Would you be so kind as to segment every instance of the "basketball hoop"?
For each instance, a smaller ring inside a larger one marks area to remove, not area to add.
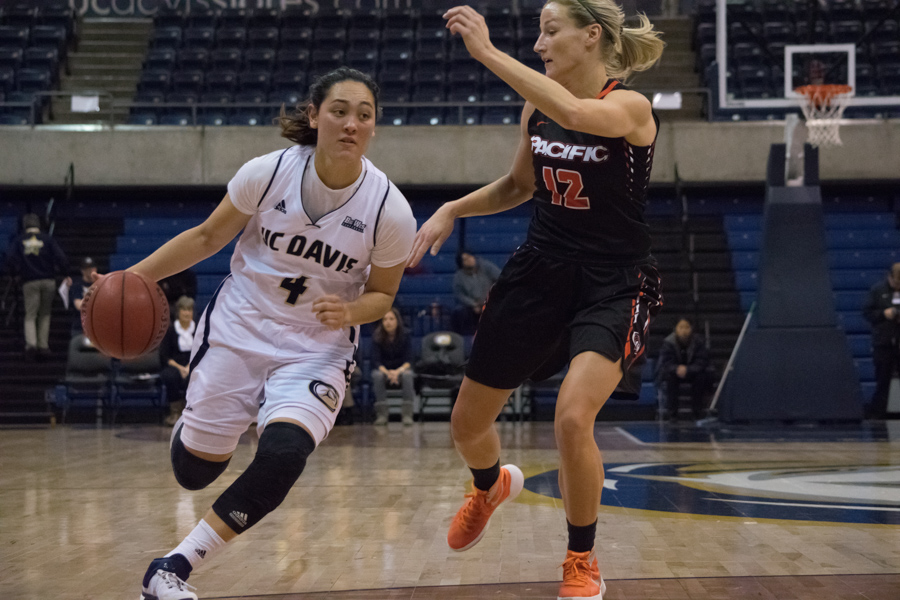
[[[800,103],[806,122],[809,143],[816,147],[841,146],[842,142],[839,135],[840,121],[852,92],[851,86],[845,85],[806,85],[795,89],[795,92],[802,95]]]

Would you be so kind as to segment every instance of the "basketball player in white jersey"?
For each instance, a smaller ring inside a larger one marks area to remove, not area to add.
[[[194,341],[186,410],[172,432],[171,461],[178,484],[193,491],[206,487],[224,471],[243,432],[256,420],[260,436],[257,454],[245,471],[217,500],[189,536],[165,557],[154,559],[142,580],[142,600],[197,600],[184,582],[191,571],[210,560],[225,544],[258,522],[282,502],[302,471],[309,455],[331,430],[342,403],[361,324],[378,320],[391,308],[415,234],[415,221],[406,199],[364,155],[373,134],[378,111],[377,87],[367,75],[342,67],[320,78],[311,88],[310,99],[291,115],[281,115],[282,136],[299,144],[249,161],[228,184],[228,194],[204,223],[177,236],[130,270],[158,280],[183,270],[218,252],[243,230],[231,261],[231,274],[223,281],[200,319]]]

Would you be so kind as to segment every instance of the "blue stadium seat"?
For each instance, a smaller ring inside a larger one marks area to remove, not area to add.
[[[197,70],[204,71],[207,67],[209,60],[210,53],[207,49],[201,48],[183,48],[177,52],[177,62],[180,70]],[[168,60],[168,53],[174,53],[174,51],[168,50],[154,50],[160,60],[160,66],[166,68],[166,64],[162,62]],[[146,65],[152,68],[151,62],[156,63],[152,61],[149,52]],[[167,68],[171,68],[173,63],[169,60]]]
[[[829,249],[870,249],[879,248],[892,249],[900,247],[900,231],[894,230],[879,231],[867,230],[831,230],[826,232],[826,237]]]
[[[408,124],[408,109],[400,107],[385,107],[380,122],[383,125],[392,125],[399,126]]]
[[[832,269],[830,273],[833,288],[836,290],[867,290],[876,282],[884,278],[885,269],[871,270],[847,269]]]
[[[309,47],[313,34],[312,29],[308,27],[290,28],[285,27],[281,31],[281,46],[282,50],[293,49],[304,49]]]
[[[247,35],[247,29],[240,27],[224,27],[216,30],[215,37],[215,43],[218,48],[224,48],[241,49],[245,46]]]
[[[234,71],[216,70],[207,74],[205,80],[207,92],[224,92],[233,93],[236,87],[237,81],[237,76]]]
[[[729,247],[732,251],[739,250],[745,250],[758,251],[761,244],[762,231],[739,231],[733,232],[726,229]]]
[[[307,83],[307,74],[303,71],[298,71],[288,72],[278,72],[273,79],[273,90],[281,92],[298,92],[302,94],[306,93]]]
[[[210,49],[213,47],[215,39],[215,29],[211,27],[195,27],[187,29],[183,32],[183,47],[189,48]]]
[[[408,275],[402,279],[399,290],[404,293],[428,294],[439,293],[452,293],[453,274],[432,274],[428,275]]]
[[[153,24],[155,28],[168,27],[182,27],[186,24],[184,16],[181,11],[175,8],[170,8],[163,4],[158,9],[153,18]]]
[[[856,358],[854,361],[858,375],[861,381],[874,381],[875,377],[875,372],[873,360],[870,358]]]
[[[379,55],[377,49],[364,50],[352,49],[347,52],[346,57],[347,66],[368,74],[373,75],[377,72],[377,68],[379,60]]]
[[[758,280],[757,271],[735,271],[735,283],[738,290],[742,292],[747,291],[756,291],[758,284]]]
[[[204,86],[204,72],[199,70],[186,70],[173,73],[171,81],[173,91],[199,94],[202,90]]]
[[[281,22],[281,11],[276,8],[257,8],[249,11],[247,22],[251,29],[273,28],[277,29]]]
[[[278,71],[305,71],[309,64],[310,58],[310,54],[308,50],[304,48],[293,48],[279,50],[276,57],[276,62]]]
[[[131,112],[128,118],[128,124],[133,125],[143,125],[147,126],[152,125],[156,125],[157,121],[157,116],[155,112]]]
[[[347,31],[348,50],[365,51],[363,52],[373,51],[377,52],[380,46],[381,34],[380,29],[374,28],[354,28]]]
[[[493,216],[486,217],[474,217],[466,219],[466,235],[488,235],[492,233],[522,233],[526,232],[531,218],[523,217]]]
[[[868,292],[865,290],[844,290],[833,292],[836,309],[840,311],[852,311],[854,310],[861,311],[868,297]]]
[[[27,44],[29,36],[29,27],[25,26],[15,26],[5,25],[0,27],[0,47],[15,47],[23,49]]]
[[[241,92],[252,92],[264,95],[268,92],[271,86],[271,76],[270,72],[263,70],[256,70],[252,71],[245,71],[238,76],[238,90]]]
[[[47,69],[27,68],[20,68],[16,76],[18,91],[25,92],[37,92],[49,90],[51,86],[53,79],[51,72]]]
[[[214,28],[217,24],[217,15],[215,11],[201,6],[193,6],[187,14],[185,20],[186,26],[194,28]]]
[[[252,48],[263,48],[273,50],[277,48],[279,39],[279,30],[275,27],[265,27],[255,27],[250,29],[248,35],[248,45]]]
[[[0,114],[0,125],[31,125],[30,119],[26,117],[21,115],[11,114]]]
[[[900,250],[894,250],[885,249],[881,250],[833,250],[829,252],[829,266],[833,269],[863,269],[876,270],[880,269],[886,271],[890,265],[896,262],[900,262]]]
[[[165,102],[168,104],[196,104],[198,100],[198,95],[196,92],[184,91],[179,91],[175,92],[169,92],[165,97]],[[162,109],[166,110],[165,105]],[[178,110],[183,110],[183,108],[179,108]]]
[[[267,125],[268,123],[266,119],[265,120],[260,112],[242,110],[235,113],[229,120],[229,125],[252,126]]]
[[[222,71],[232,71],[236,73],[240,70],[242,63],[242,57],[243,55],[242,50],[231,48],[213,50],[210,55],[211,59],[211,66],[213,70]]]
[[[445,109],[438,107],[417,107],[410,110],[409,121],[409,125],[444,125]]]
[[[15,86],[15,70],[10,67],[0,67],[0,93],[7,93],[13,90]]]
[[[272,72],[275,63],[276,51],[271,48],[251,48],[244,52],[244,62],[245,70],[250,71],[263,71]]]
[[[511,232],[499,232],[490,234],[472,235],[466,235],[466,245],[467,249],[477,255],[487,253],[511,252],[525,241],[526,232]]]
[[[15,70],[19,68],[22,65],[24,57],[24,51],[22,48],[14,47],[0,47],[0,68],[7,68]]]
[[[844,329],[847,334],[859,334],[870,333],[871,329],[871,325],[865,319],[859,310],[853,311],[838,311],[838,319],[840,326]]]
[[[188,111],[179,110],[175,110],[162,114],[159,118],[158,125],[179,126],[189,126],[193,125],[193,119],[192,114]]]
[[[165,93],[169,89],[171,80],[171,72],[160,69],[147,69],[142,71],[139,77],[138,87],[138,91],[142,93],[151,92]]]
[[[865,334],[854,334],[852,335],[847,335],[847,342],[852,354],[854,357],[863,358],[870,357],[872,352],[871,341],[871,335]]]
[[[241,8],[234,8],[230,7],[220,10],[218,17],[218,26],[221,28],[246,28],[248,21],[248,10]]]
[[[181,47],[182,43],[182,28],[178,27],[163,27],[152,30],[151,38],[151,44],[152,48],[162,48],[177,49]]]
[[[517,108],[500,108],[490,107],[483,110],[482,124],[487,125],[509,125],[518,123],[521,115],[521,109]]]

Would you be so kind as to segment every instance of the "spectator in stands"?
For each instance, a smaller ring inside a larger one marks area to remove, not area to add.
[[[402,421],[404,425],[412,425],[413,419],[415,392],[411,342],[399,311],[396,307],[392,307],[379,322],[373,333],[372,378],[376,415],[375,425],[386,425],[389,420],[389,408],[386,397],[387,389],[401,389],[403,394],[402,405]]]
[[[194,319],[194,312],[195,304],[193,299],[183,295],[175,303],[176,318],[172,322],[159,348],[160,360],[162,368],[160,376],[166,386],[166,391],[170,412],[165,422],[170,426],[174,426],[185,407],[185,394],[189,382],[190,370],[190,358],[196,326]]]
[[[64,274],[67,268],[67,259],[62,249],[52,236],[41,231],[41,221],[38,215],[30,213],[23,216],[22,223],[24,231],[13,239],[7,253],[8,267],[13,277],[21,281],[24,300],[25,316],[24,328],[26,361],[38,358],[50,357],[49,340],[50,323],[53,299],[57,292],[55,277],[59,274]]]
[[[704,405],[705,396],[710,386],[710,378],[708,372],[710,364],[708,351],[704,338],[694,333],[690,320],[683,318],[678,321],[674,330],[664,341],[659,354],[656,372],[656,384],[665,399],[669,420],[676,421],[679,405],[679,390],[681,382],[690,384],[693,416],[696,420],[700,418]]]
[[[886,278],[872,286],[863,310],[864,317],[872,324],[872,338],[873,360],[875,369],[876,387],[866,415],[871,418],[880,419],[886,418],[891,380],[900,363],[900,262],[893,264]]]
[[[70,277],[66,279],[69,286],[68,296],[69,300],[69,311],[73,314],[71,331],[73,337],[82,333],[81,311],[82,303],[86,293],[93,282],[93,274],[98,272],[96,265],[91,257],[84,257],[80,263],[81,278],[73,281]]]
[[[453,282],[453,289],[457,304],[453,312],[452,323],[453,330],[463,335],[474,335],[486,298],[491,287],[500,275],[500,269],[489,261],[478,258],[468,251],[460,251],[457,256],[457,269]]]
[[[192,269],[185,269],[184,271],[177,273],[158,282],[158,284],[165,294],[174,316],[177,301],[182,297],[197,298],[197,279],[196,275]]]

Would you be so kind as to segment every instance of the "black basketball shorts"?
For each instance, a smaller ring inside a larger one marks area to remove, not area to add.
[[[614,362],[622,359],[623,378],[616,392],[616,397],[637,398],[641,384],[641,369],[646,359],[646,345],[650,320],[662,307],[661,282],[656,268],[648,264],[636,266],[593,266],[560,261],[526,245],[519,248],[504,267],[498,280],[491,289],[479,322],[466,372],[469,378],[484,385],[500,389],[514,389],[526,380],[540,381],[556,374],[575,356],[586,351],[596,352]]]

